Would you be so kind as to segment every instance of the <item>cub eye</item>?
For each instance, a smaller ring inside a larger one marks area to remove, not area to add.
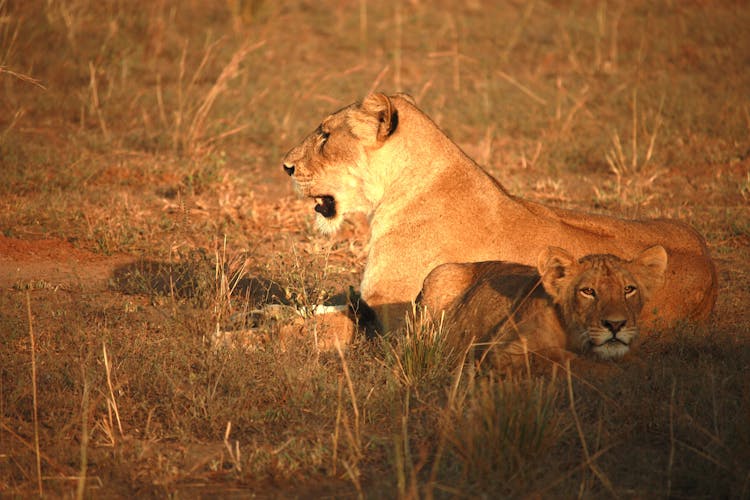
[[[632,296],[637,291],[637,287],[636,287],[632,285],[628,285],[624,287],[624,292],[626,297]]]
[[[584,287],[580,289],[579,288],[579,293],[585,297],[589,298],[593,298],[597,295],[594,289],[589,287]]]

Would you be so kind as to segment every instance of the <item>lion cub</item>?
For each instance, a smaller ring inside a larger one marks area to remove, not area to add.
[[[637,318],[645,302],[663,284],[668,255],[661,245],[647,248],[630,262],[608,254],[592,254],[577,260],[565,250],[551,246],[539,255],[537,267],[499,261],[443,264],[432,270],[425,280],[418,300],[434,320],[444,317],[451,345],[457,348],[465,348],[473,341],[485,355],[491,353],[499,367],[522,363],[526,352],[536,353],[544,358],[559,362],[575,357],[571,352],[581,354],[590,353],[599,359],[619,359],[627,353],[639,334]]]

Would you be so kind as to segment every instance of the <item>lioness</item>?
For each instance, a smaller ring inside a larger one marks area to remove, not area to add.
[[[502,260],[534,265],[533,259],[550,244],[562,245],[578,258],[587,253],[612,253],[630,259],[649,246],[662,245],[670,256],[666,276],[668,285],[656,292],[650,306],[642,311],[641,323],[650,323],[659,317],[667,327],[682,319],[701,320],[707,318],[714,306],[717,289],[716,271],[703,238],[694,230],[681,222],[664,219],[633,221],[544,206],[512,196],[498,182],[463,153],[405,94],[389,96],[375,93],[326,117],[319,126],[283,158],[283,170],[293,178],[301,194],[313,200],[319,228],[326,233],[337,230],[348,213],[365,212],[370,222],[369,252],[361,284],[361,296],[375,311],[385,331],[401,326],[407,306],[416,297],[428,272],[442,263]]]
[[[561,361],[570,356],[569,351],[579,354],[590,353],[600,359],[619,359],[627,353],[639,335],[638,316],[646,302],[663,283],[668,259],[664,248],[658,245],[646,249],[630,262],[609,254],[588,255],[578,260],[565,250],[552,246],[539,255],[537,267],[499,261],[471,263],[449,263],[438,266],[425,279],[419,301],[433,319],[443,321],[449,332],[449,343],[460,351],[473,340],[480,347],[491,347],[492,356],[499,366],[515,365],[522,361],[526,352],[539,353],[546,358]]]

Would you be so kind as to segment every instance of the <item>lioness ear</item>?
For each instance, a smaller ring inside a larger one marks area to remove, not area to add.
[[[644,301],[648,299],[652,293],[664,284],[666,270],[668,259],[666,250],[660,245],[656,245],[646,249],[633,259],[630,263],[637,267],[633,270],[639,281],[642,289],[641,294]]]
[[[550,246],[545,250],[541,252],[538,258],[537,268],[541,277],[543,287],[556,301],[562,294],[563,289],[566,282],[572,274],[577,263],[574,257],[568,252],[562,248]]]
[[[382,142],[395,132],[398,125],[398,112],[389,97],[382,93],[374,93],[367,96],[363,101],[361,106],[362,110],[374,116],[378,122],[377,138],[378,142]]]
[[[393,95],[399,97],[403,99],[413,106],[416,106],[416,102],[414,98],[409,94],[401,92],[400,92]]]

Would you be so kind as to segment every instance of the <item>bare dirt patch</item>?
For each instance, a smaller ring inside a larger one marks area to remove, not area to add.
[[[56,239],[24,240],[0,236],[0,288],[29,286],[34,287],[66,288],[75,287],[89,291],[105,289],[116,267],[132,262],[136,259],[127,255],[106,256],[76,248],[68,241]]]

